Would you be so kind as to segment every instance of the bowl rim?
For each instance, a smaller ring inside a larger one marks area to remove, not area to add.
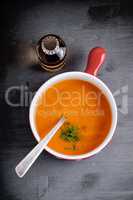
[[[117,108],[115,100],[111,92],[107,86],[106,87],[105,83],[98,78],[92,75],[88,74],[84,72],[74,71],[70,72],[65,72],[57,75],[49,79],[44,83],[43,83],[37,91],[32,100],[31,105],[30,103],[29,116],[30,126],[33,134],[35,138],[38,142],[40,141],[40,137],[36,129],[35,122],[34,118],[36,109],[37,103],[42,93],[46,91],[50,86],[54,85],[54,84],[63,80],[67,80],[71,79],[80,80],[86,81],[91,83],[100,89],[104,94],[107,98],[111,108],[112,114],[112,123],[109,132],[102,143],[97,147],[91,151],[87,153],[79,155],[67,155],[60,153],[57,152],[47,146],[43,149],[45,150],[51,154],[57,157],[62,159],[73,160],[79,160],[87,158],[92,156],[98,153],[109,143],[113,136],[116,128],[117,122]]]

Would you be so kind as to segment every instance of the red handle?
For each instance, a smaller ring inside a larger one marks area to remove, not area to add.
[[[96,76],[98,71],[101,67],[101,66],[103,63],[105,59],[106,55],[106,50],[104,48],[98,47],[94,47],[96,48],[93,48],[90,52],[88,56],[88,60],[87,65],[85,71],[85,72],[90,74]]]

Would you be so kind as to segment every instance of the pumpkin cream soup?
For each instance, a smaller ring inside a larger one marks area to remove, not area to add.
[[[85,81],[79,80],[64,80],[50,87],[40,98],[37,105],[35,118],[36,122],[36,127],[39,134],[42,139],[53,127],[57,122],[62,115],[66,116],[66,121],[60,129],[54,136],[49,143],[48,146],[57,152],[68,155],[78,155],[90,152],[97,147],[103,142],[109,131],[111,124],[112,116],[110,106],[108,101],[105,95],[94,85]]]

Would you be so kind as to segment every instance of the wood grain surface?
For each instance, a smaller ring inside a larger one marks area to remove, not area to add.
[[[30,0],[28,1],[2,1],[0,8],[1,31],[0,44],[0,124],[0,191],[0,200],[61,200],[133,200],[133,97],[133,16],[130,1],[124,1],[124,4],[119,1],[58,1],[36,1]],[[84,71],[87,55],[93,46],[101,46],[107,49],[107,59],[102,69],[99,74],[99,78],[106,83],[115,96],[118,108],[118,124],[111,144],[96,156],[86,160],[75,162],[58,160],[45,152],[42,154],[29,172],[23,179],[19,179],[16,175],[14,169],[17,163],[33,148],[36,143],[29,126],[28,114],[29,110],[29,102],[23,107],[25,96],[21,98],[21,94],[27,92],[32,95],[42,84],[51,77],[62,72],[74,70]],[[68,47],[68,54],[66,66],[61,71],[54,73],[44,72],[35,62],[35,57],[33,48],[40,37],[48,33],[59,34],[65,41]],[[16,103],[22,100],[21,106],[13,107],[9,105],[5,97],[6,92],[11,87],[17,87],[10,94],[10,101]],[[20,93],[19,87],[27,91]]]

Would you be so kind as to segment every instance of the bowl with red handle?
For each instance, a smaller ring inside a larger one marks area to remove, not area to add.
[[[106,56],[106,51],[104,48],[98,47],[94,47],[90,52],[88,56],[88,59],[86,68],[84,72],[76,71],[62,73],[51,78],[47,81],[39,88],[34,97],[31,103],[30,107],[29,118],[31,129],[33,133],[34,136],[38,142],[40,141],[40,137],[38,133],[36,128],[35,117],[37,104],[40,97],[48,88],[61,81],[66,80],[74,79],[86,81],[89,83],[91,83],[101,90],[102,92],[106,97],[109,103],[111,109],[112,115],[112,119],[111,126],[106,137],[102,143],[97,147],[93,150],[87,153],[79,155],[65,155],[57,152],[47,146],[45,149],[47,151],[58,158],[69,160],[79,160],[83,159],[88,158],[100,152],[111,140],[116,128],[117,120],[117,108],[115,100],[110,90],[105,83],[98,78],[96,76],[104,61]]]

